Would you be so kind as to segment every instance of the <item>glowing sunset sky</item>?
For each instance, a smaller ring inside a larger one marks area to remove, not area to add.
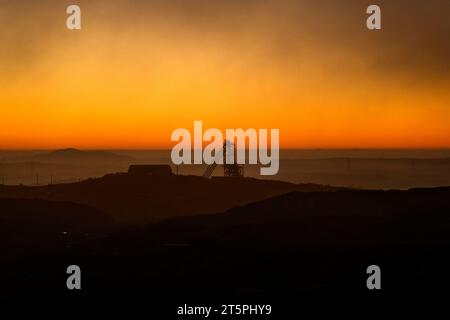
[[[382,10],[382,31],[368,31],[365,26],[367,1],[200,0],[18,1],[0,1],[0,104],[1,116],[0,149],[24,149],[73,147],[84,148],[171,148],[170,133],[177,128],[192,128],[193,120],[202,120],[206,128],[280,128],[281,147],[331,148],[450,147],[450,1],[376,1]],[[70,31],[65,28],[66,8],[70,4],[80,4],[82,12],[82,31]]]

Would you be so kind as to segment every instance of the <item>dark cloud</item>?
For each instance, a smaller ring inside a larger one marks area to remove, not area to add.
[[[304,56],[315,54],[327,66],[339,63],[339,58],[329,59],[330,55],[346,57],[340,62],[347,65],[349,70],[361,68],[362,73],[365,68],[382,76],[405,76],[423,79],[448,79],[450,75],[450,0],[419,0],[375,1],[382,9],[383,31],[369,31],[365,28],[366,8],[373,2],[366,0],[334,1],[330,0],[136,0],[82,1],[33,0],[9,1],[1,0],[0,5],[0,35],[3,48],[0,53],[1,69],[16,71],[24,66],[30,67],[68,41],[68,35],[64,27],[66,5],[76,3],[82,6],[84,34],[95,33],[101,37],[102,33],[126,37],[126,32],[143,33],[149,32],[158,33],[169,40],[183,37],[206,45],[215,41],[223,46],[223,51],[234,59],[239,59],[239,52],[245,52],[249,56],[256,54],[266,58],[271,65],[290,66],[308,62]],[[351,65],[352,57],[363,57],[366,66]]]

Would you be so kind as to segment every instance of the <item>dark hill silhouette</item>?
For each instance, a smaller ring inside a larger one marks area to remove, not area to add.
[[[58,201],[69,201],[88,205],[103,211],[117,219],[131,223],[143,224],[171,217],[202,214],[223,211],[232,207],[260,200],[291,191],[333,191],[337,188],[311,184],[294,184],[276,181],[268,181],[249,178],[238,179],[220,178],[206,179],[196,176],[153,176],[121,173],[107,175],[101,178],[87,180],[75,183],[50,185],[37,187],[17,186],[0,186],[0,197],[15,198],[37,198]]]
[[[383,271],[382,282],[383,296],[416,295],[449,295],[450,283],[445,277],[450,266],[450,259],[447,253],[450,248],[450,188],[418,189],[407,191],[346,191],[315,193],[293,192],[232,209],[220,214],[174,218],[150,225],[143,229],[137,229],[119,233],[102,242],[103,252],[113,252],[117,255],[139,257],[139,266],[121,261],[129,270],[140,274],[136,279],[143,288],[153,287],[154,292],[170,294],[174,292],[183,292],[187,297],[196,294],[205,297],[211,294],[233,296],[240,296],[244,291],[248,295],[276,295],[298,297],[319,292],[336,292],[340,295],[351,294],[364,296],[370,293],[365,286],[366,268],[372,264],[380,265]],[[94,275],[107,281],[115,272],[105,276],[100,269]],[[125,281],[121,290],[128,292],[136,288]],[[118,289],[107,285],[108,289],[98,286],[98,292]]]
[[[108,234],[120,226],[107,215],[100,211],[84,205],[75,204],[67,202],[52,202],[43,200],[9,199],[0,199],[0,246],[2,254],[0,259],[12,254],[16,256],[26,253],[44,251],[48,251],[64,247],[74,242],[79,243],[87,239],[90,234]]]
[[[250,243],[257,246],[265,243],[291,245],[325,245],[343,247],[347,245],[353,247],[372,245],[398,245],[405,243],[425,245],[432,244],[450,244],[450,187],[446,188],[414,189],[407,191],[347,191],[325,192],[293,192],[228,210],[223,213],[191,217],[182,217],[170,219],[149,226],[143,231],[142,238],[149,238],[150,242],[169,243],[215,242],[234,243],[239,246]]]
[[[175,293],[181,294],[183,298],[196,296],[205,297],[215,296],[270,295],[300,297],[319,292],[333,292],[342,295],[349,293],[362,296],[372,294],[365,286],[367,265],[376,264],[382,267],[382,294],[397,298],[406,294],[449,295],[450,282],[446,276],[450,267],[450,188],[435,188],[404,191],[367,191],[345,190],[329,192],[291,192],[230,209],[222,213],[173,218],[153,223],[143,227],[131,227],[114,231],[106,238],[88,238],[80,237],[67,248],[40,258],[24,256],[21,263],[3,264],[3,291],[21,296],[23,292],[54,296],[74,294],[65,289],[65,274],[61,271],[74,262],[81,265],[86,279],[82,295],[87,297],[150,296],[169,296]],[[139,182],[124,175],[114,175],[78,184],[59,186],[69,188],[95,185],[94,191],[116,183],[132,190],[136,185],[147,186],[155,184],[146,179]],[[174,177],[177,185],[204,185],[200,189],[224,188],[230,185],[236,188],[235,181],[225,179],[189,181],[192,177]],[[262,186],[266,181],[245,180],[240,182],[244,187],[262,191],[267,190]],[[40,237],[34,245],[49,244]],[[8,243],[9,239],[6,233],[1,243]],[[195,196],[196,189],[186,194]],[[119,197],[120,193],[109,196]]]
[[[92,164],[96,162],[105,162],[109,163],[114,162],[128,162],[133,159],[132,157],[123,155],[118,155],[114,153],[107,151],[84,151],[72,148],[67,148],[46,153],[40,154],[34,156],[34,161],[52,163],[79,163],[79,162]]]

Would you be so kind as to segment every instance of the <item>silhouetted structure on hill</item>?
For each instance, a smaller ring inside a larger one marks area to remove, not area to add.
[[[172,171],[170,166],[168,165],[130,165],[128,172],[130,174],[144,175],[163,176],[170,176],[172,175]]]
[[[244,166],[240,164],[234,163],[234,162],[237,158],[237,152],[236,148],[234,144],[228,141],[226,141],[223,146],[223,151],[221,156],[219,153],[218,157],[223,157],[223,163],[222,165],[224,169],[224,177],[240,178],[244,177]],[[210,178],[218,164],[215,162],[208,166],[203,175],[204,178]],[[227,163],[227,158],[233,159],[233,162],[233,163]]]
[[[196,176],[172,175],[169,166],[131,166],[128,173],[109,174],[99,178],[85,180],[78,182],[35,187],[17,186],[6,186],[0,185],[0,198],[43,199],[53,201],[68,201],[88,205],[109,214],[116,219],[133,224],[143,224],[177,216],[196,215],[222,211],[237,206],[293,191],[317,192],[322,191],[334,191],[338,189],[333,187],[309,184],[294,184],[278,181],[259,180],[251,178],[233,179],[221,177],[206,179]]]

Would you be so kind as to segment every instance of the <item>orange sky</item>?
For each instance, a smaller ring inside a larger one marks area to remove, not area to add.
[[[401,4],[383,6],[383,31],[377,32],[365,30],[365,1],[350,1],[347,7],[327,0],[320,6],[311,1],[250,1],[244,4],[234,0],[210,2],[197,0],[173,1],[114,1],[91,3],[79,1],[82,11],[82,31],[69,31],[65,29],[66,3],[47,0],[39,4],[30,1],[17,4],[1,2],[0,19],[0,34],[3,49],[0,53],[0,106],[1,114],[0,149],[26,149],[71,147],[86,148],[171,148],[170,135],[175,128],[192,128],[194,120],[202,120],[205,128],[280,128],[281,147],[320,148],[389,148],[450,147],[450,79],[448,38],[449,24],[434,2],[430,0],[427,16],[420,16],[423,8],[411,9],[405,14]],[[414,17],[421,20],[424,26],[412,34]]]

